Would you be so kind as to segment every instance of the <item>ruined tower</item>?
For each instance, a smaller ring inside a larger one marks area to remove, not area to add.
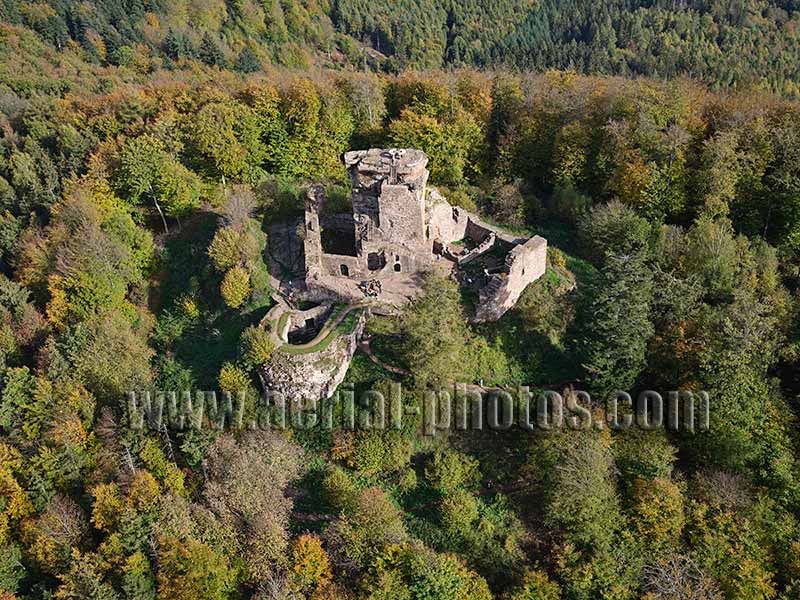
[[[381,270],[387,266],[396,272],[411,272],[421,270],[431,259],[429,245],[426,235],[425,192],[429,172],[426,168],[428,158],[422,151],[411,149],[370,150],[349,152],[344,155],[344,163],[351,177],[353,190],[353,214],[358,255],[366,258],[369,271]]]

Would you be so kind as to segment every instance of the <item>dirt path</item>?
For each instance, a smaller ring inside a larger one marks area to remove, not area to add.
[[[370,346],[371,339],[368,337],[364,337],[359,343],[359,349],[367,355],[372,362],[389,372],[403,376],[408,376],[412,373],[404,369],[390,365],[380,360],[374,353]]]

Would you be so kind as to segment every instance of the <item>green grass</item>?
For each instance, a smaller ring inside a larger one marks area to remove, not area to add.
[[[308,347],[293,346],[288,344],[280,346],[279,351],[291,354],[307,354],[322,351],[329,347],[333,340],[342,335],[350,333],[353,329],[361,312],[361,309],[355,309],[348,314],[330,333],[317,343],[312,346]],[[340,306],[334,309],[331,319],[335,319],[344,307]]]
[[[336,304],[333,308],[329,317],[329,321],[336,319],[342,312],[346,308],[346,304]]]
[[[278,336],[281,336],[287,322],[290,316],[290,312],[283,312],[279,318],[278,321],[276,332]]]
[[[529,226],[515,226],[499,222],[492,218],[480,213],[479,218],[486,223],[504,232],[521,237],[530,237],[536,234],[535,230]]]
[[[236,360],[240,335],[246,327],[258,324],[273,304],[269,291],[269,281],[264,262],[258,265],[252,281],[258,297],[250,301],[242,310],[232,311],[224,305],[219,294],[220,275],[209,262],[207,248],[218,227],[218,214],[207,211],[199,211],[184,223],[182,230],[169,238],[162,253],[158,271],[159,293],[151,308],[160,310],[159,319],[166,318],[166,312],[172,309],[176,300],[188,292],[198,299],[202,315],[190,325],[163,350],[172,353],[181,364],[190,369],[197,386],[203,389],[215,389],[220,368],[224,362]]]
[[[507,356],[519,365],[526,379],[524,383],[534,386],[541,385],[551,385],[575,380],[581,377],[580,353],[575,346],[578,332],[584,329],[586,316],[578,309],[576,320],[563,335],[561,344],[555,345],[548,337],[526,330],[519,307],[508,311],[498,322],[475,325],[475,330],[491,342],[499,342]],[[510,228],[515,232],[531,235],[540,235],[547,239],[549,248],[559,250],[563,253],[567,270],[574,275],[577,287],[572,301],[580,302],[580,295],[590,288],[597,275],[597,269],[587,261],[577,256],[576,229],[571,225],[556,221],[550,221],[525,228]],[[566,283],[557,270],[549,266],[544,276],[532,284],[525,293],[545,294]],[[468,310],[474,308],[477,293],[462,290],[462,302]]]
[[[389,365],[405,369],[408,369],[408,365],[402,355],[402,338],[399,336],[377,336],[372,338],[371,344],[371,348],[376,357],[380,360]]]
[[[360,392],[370,388],[373,383],[381,379],[398,380],[399,376],[387,371],[372,361],[369,357],[362,353],[358,352],[354,355],[342,384],[354,384],[357,394],[357,398]]]

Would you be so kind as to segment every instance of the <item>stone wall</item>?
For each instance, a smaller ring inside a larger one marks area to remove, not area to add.
[[[359,291],[357,281],[343,278],[326,275],[323,275],[306,281],[306,291],[303,297],[310,301],[321,303],[326,302],[354,303],[364,300],[363,292]]]
[[[426,167],[428,158],[422,151],[410,149],[372,149],[365,151],[348,152],[344,156],[344,163],[351,178],[353,189],[352,203],[354,219],[360,225],[357,235],[357,243],[370,244],[388,243],[405,246],[416,251],[427,247],[425,231],[425,191],[428,175]],[[362,247],[361,252],[368,251]]]
[[[332,311],[333,306],[329,304],[325,304],[302,311],[294,311],[289,314],[288,322],[289,326],[288,331],[293,333],[299,330],[305,330],[308,326],[308,321],[313,321],[313,328],[319,330],[321,325],[325,322]]]
[[[325,301],[387,303],[398,306],[407,301],[418,287],[418,275],[429,270],[442,255],[460,267],[493,250],[483,269],[486,284],[480,290],[476,319],[482,321],[497,319],[515,304],[525,287],[544,273],[547,241],[537,236],[531,239],[510,234],[462,208],[450,205],[436,189],[427,189],[427,156],[419,150],[372,149],[345,153],[343,160],[353,183],[353,215],[323,215],[324,193],[320,186],[311,186],[306,200],[304,249],[306,254],[305,298],[318,302]],[[359,289],[359,283],[374,279],[384,284],[375,295]],[[467,238],[477,246],[466,254],[447,245]],[[508,251],[504,264],[498,261],[502,253]],[[345,234],[353,234],[348,240],[342,239]],[[474,275],[470,275],[470,284],[475,283]],[[334,234],[330,240],[325,230]]]
[[[353,215],[349,213],[337,213],[333,214],[323,214],[321,217],[321,224],[324,229],[333,229],[339,231],[350,231],[354,230],[355,226]]]
[[[493,321],[498,319],[508,310],[516,304],[525,287],[543,275],[546,269],[547,241],[539,236],[534,236],[524,243],[516,246],[511,250],[506,258],[506,272],[490,276],[487,285],[479,291],[479,302],[476,308],[475,321]]]
[[[456,259],[460,267],[474,260],[486,252],[487,252],[493,248],[497,240],[496,235],[491,231],[488,236],[475,247],[466,254]]]
[[[499,231],[485,224],[470,213],[467,226],[466,236],[475,242],[481,243],[482,242],[494,233],[496,238]]]
[[[305,203],[303,248],[305,260],[306,277],[317,277],[322,271],[322,256],[321,229],[319,215],[324,205],[325,195],[323,185],[312,185],[306,193]]]
[[[500,242],[510,246],[524,243],[527,239],[515,236],[504,231],[500,228],[487,223],[474,214],[462,208],[451,206],[437,190],[431,188],[428,193],[427,214],[427,225],[428,237],[431,242],[437,241],[447,244],[467,238],[480,243],[493,233]]]
[[[269,395],[270,401],[298,403],[313,400],[322,400],[331,396],[343,380],[363,332],[367,315],[362,311],[351,333],[339,335],[328,347],[321,351],[303,354],[292,354],[278,350],[274,352],[269,362],[258,369],[263,388]]]
[[[445,244],[464,239],[469,221],[469,213],[458,207],[453,207],[441,196],[437,190],[430,189],[428,195],[429,199],[428,210],[428,236],[431,241],[438,241]]]
[[[365,261],[362,257],[356,257],[344,255],[322,254],[321,259],[324,274],[329,276],[342,277],[342,276],[357,279],[362,279],[368,277]]]
[[[378,201],[379,207],[379,224],[378,233],[382,241],[423,249],[426,245],[424,218],[424,203],[421,197],[421,191],[412,190],[405,185],[391,185],[384,182],[381,187]]]

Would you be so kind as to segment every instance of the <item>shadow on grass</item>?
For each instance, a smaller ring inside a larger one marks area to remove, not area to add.
[[[195,382],[201,389],[216,390],[219,370],[224,362],[236,359],[240,334],[247,326],[257,324],[268,310],[272,301],[268,296],[259,303],[252,304],[242,311],[233,311],[224,306],[219,295],[219,284],[221,279],[208,258],[207,249],[217,228],[218,214],[206,211],[199,211],[184,226],[180,233],[168,240],[162,253],[159,275],[159,290],[158,307],[160,315],[174,309],[176,301],[186,294],[193,296],[202,314],[175,338],[168,349],[180,362],[191,370]]]
[[[172,349],[177,359],[191,370],[197,384],[202,389],[214,391],[217,387],[217,380],[220,369],[225,362],[237,360],[239,339],[246,327],[257,324],[269,310],[269,306],[263,306],[250,312],[242,313],[224,312],[207,321],[199,323],[175,342]]]

